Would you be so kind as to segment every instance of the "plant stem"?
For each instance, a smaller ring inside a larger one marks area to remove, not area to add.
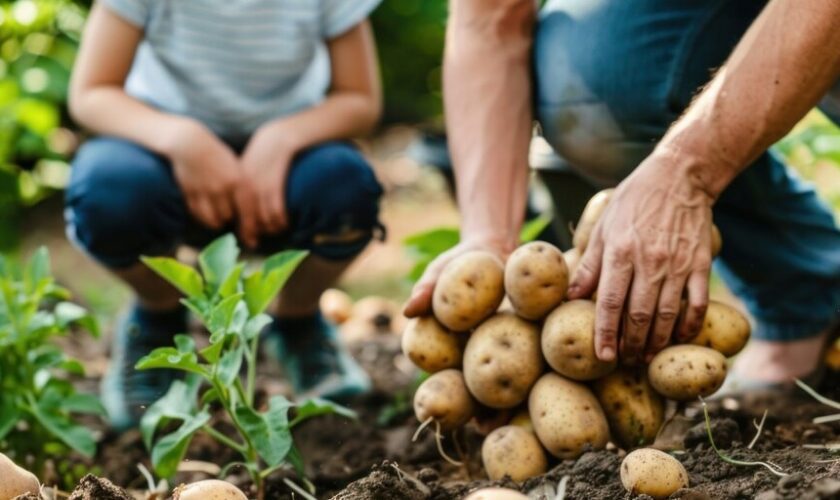
[[[258,351],[258,343],[259,337],[258,335],[253,339],[251,340],[250,349],[247,357],[248,366],[247,368],[246,401],[249,406],[253,406],[255,394],[256,370]]]
[[[208,424],[201,428],[209,435],[218,441],[222,444],[227,446],[237,451],[242,455],[246,455],[248,450],[244,445],[236,442],[215,429]]]

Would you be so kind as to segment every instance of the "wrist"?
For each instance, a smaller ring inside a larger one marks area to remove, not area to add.
[[[157,152],[171,160],[179,158],[190,147],[199,142],[199,138],[204,135],[210,133],[204,125],[197,121],[187,117],[175,115],[169,115],[161,125],[159,137],[160,137],[159,144],[157,148]]]
[[[713,202],[718,199],[723,190],[731,183],[740,170],[730,163],[717,160],[714,152],[703,148],[699,148],[681,143],[675,143],[662,141],[644,163],[652,165],[656,168],[663,170],[662,174],[666,177],[687,182],[689,188],[702,192]]]

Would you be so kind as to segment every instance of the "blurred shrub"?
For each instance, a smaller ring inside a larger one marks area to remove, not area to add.
[[[18,234],[17,226],[20,209],[36,203],[53,191],[64,187],[69,173],[67,159],[75,147],[77,137],[66,126],[68,122],[65,105],[69,77],[84,20],[85,8],[66,0],[18,0],[0,2],[0,249],[8,249],[16,246]]]

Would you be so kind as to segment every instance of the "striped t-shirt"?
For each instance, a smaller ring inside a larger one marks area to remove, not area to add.
[[[258,127],[268,121],[314,106],[324,98],[330,83],[330,63],[325,41],[341,35],[365,19],[381,0],[104,0],[106,6],[122,18],[144,30],[144,38],[137,51],[126,85],[127,93],[164,111],[196,118],[222,137],[236,142],[245,139]]]

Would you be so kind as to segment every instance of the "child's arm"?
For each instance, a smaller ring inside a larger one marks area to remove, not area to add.
[[[331,64],[332,81],[330,91],[322,103],[305,111],[270,122],[259,129],[252,138],[242,157],[244,176],[241,189],[237,192],[237,204],[240,221],[240,235],[246,244],[255,246],[259,233],[278,232],[287,225],[282,188],[292,159],[296,153],[310,146],[330,140],[351,138],[370,132],[380,118],[382,93],[378,75],[378,67],[372,31],[368,22],[364,21],[348,31],[328,42]]]
[[[87,23],[71,81],[69,97],[69,109],[74,119],[82,125],[98,133],[120,137],[141,145],[171,160],[176,178],[184,193],[191,212],[199,220],[211,227],[218,228],[233,217],[232,193],[239,178],[239,163],[233,152],[200,123],[186,117],[164,113],[126,94],[123,87],[137,48],[143,36],[142,29],[128,22],[97,2],[93,7]]]

